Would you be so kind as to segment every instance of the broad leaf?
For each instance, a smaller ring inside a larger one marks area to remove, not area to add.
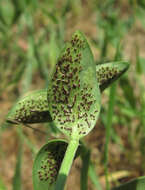
[[[41,89],[43,90],[39,90],[29,93],[30,94],[21,99],[17,102],[9,113],[7,119],[9,122],[13,123],[17,122],[22,123],[33,123],[46,122],[50,122],[52,121],[50,115],[48,111],[47,90],[47,89]],[[107,88],[109,86],[123,74],[128,68],[128,63],[126,62],[110,62],[108,63],[100,64],[96,66],[96,75],[101,92]],[[22,109],[27,110],[27,114],[22,113]],[[32,104],[34,104],[35,105],[33,109],[32,108]],[[26,105],[23,104],[25,103]],[[34,109],[35,107],[35,111]]]
[[[30,94],[26,96],[19,100],[10,111],[8,114],[7,118],[7,122],[8,121],[12,123],[37,123],[46,122],[50,122],[52,121],[50,115],[48,111],[48,105],[46,89],[42,89],[44,90],[39,90],[29,93]]]
[[[72,138],[79,138],[84,136],[90,132],[95,124],[99,114],[100,110],[100,92],[98,84],[96,77],[96,66],[94,62],[92,53],[85,37],[81,32],[78,31],[73,34],[71,41],[67,43],[60,56],[56,65],[56,67],[49,84],[48,91],[48,100],[49,104],[48,105],[51,117],[54,122],[59,129],[68,136]]]
[[[33,167],[33,180],[34,190],[50,189],[53,188],[54,184],[55,184],[56,180],[59,170],[60,166],[62,161],[68,144],[67,142],[63,140],[58,139],[56,140],[51,140],[40,149],[36,156]],[[76,158],[80,153],[80,151],[79,148],[76,154]]]
[[[118,62],[111,62],[97,65],[96,68],[96,75],[99,85],[101,91],[103,91],[105,89],[121,76],[128,68],[129,66],[128,62],[122,61]]]

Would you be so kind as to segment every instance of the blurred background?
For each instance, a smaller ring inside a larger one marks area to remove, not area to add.
[[[57,133],[49,123],[43,124],[33,125],[34,128],[45,131],[46,135],[22,126],[17,126],[5,123],[5,119],[7,114],[18,98],[24,95],[29,91],[47,87],[50,75],[56,62],[58,55],[64,44],[70,38],[72,33],[78,29],[85,33],[93,52],[96,64],[116,60],[128,60],[130,63],[130,67],[126,74],[114,85],[103,92],[102,97],[102,108],[99,120],[91,133],[84,139],[91,152],[91,160],[92,166],[89,172],[89,190],[105,190],[105,174],[109,173],[109,181],[111,188],[125,182],[135,177],[145,175],[145,75],[145,0],[89,0],[20,0],[0,0],[0,190],[20,190],[33,189],[32,184],[32,168],[34,157],[41,146],[49,139],[62,137],[61,133]],[[81,160],[77,159],[74,164],[68,179],[67,189],[80,190],[80,180]]]

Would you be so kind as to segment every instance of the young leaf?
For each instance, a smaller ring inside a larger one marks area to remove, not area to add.
[[[73,34],[71,41],[67,43],[60,56],[56,65],[55,71],[52,76],[52,78],[49,84],[48,91],[48,100],[49,104],[48,105],[51,117],[54,122],[59,129],[68,136],[78,139],[86,135],[91,131],[95,124],[99,114],[100,110],[100,92],[98,84],[96,77],[95,65],[92,53],[85,37],[79,30]]]
[[[117,60],[116,62],[112,62],[108,63],[100,64],[96,66],[96,74],[99,85],[101,92],[105,89],[121,76],[128,68],[129,66],[128,62],[122,61],[118,62]]]
[[[67,146],[67,142],[63,140],[58,139],[56,140],[51,140],[40,149],[36,156],[33,167],[33,180],[34,190],[49,189],[51,189],[54,185],[56,181],[57,176],[59,171],[60,166],[64,156]],[[76,157],[78,156],[80,151],[78,149],[76,156]]]
[[[145,188],[145,176],[144,176],[137,178],[120,186],[112,189],[113,190],[144,190]]]
[[[41,89],[43,90],[38,90],[30,93],[26,96],[19,100],[10,111],[8,114],[7,119],[8,122],[15,123],[33,123],[48,122],[52,121],[50,115],[48,111],[48,105],[46,89]]]

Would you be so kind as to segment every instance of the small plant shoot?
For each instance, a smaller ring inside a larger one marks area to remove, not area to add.
[[[123,74],[129,67],[128,63],[124,61],[105,63],[96,65],[94,61],[92,53],[88,43],[83,33],[77,30],[72,36],[71,40],[67,42],[64,48],[61,52],[53,72],[47,89],[38,90],[30,93],[18,101],[10,111],[6,120],[14,124],[21,123],[25,124],[30,123],[54,122],[55,126],[63,133],[67,136],[68,140],[52,140],[45,144],[39,151],[36,156],[33,167],[33,178],[34,190],[43,190],[48,189],[63,190],[72,164],[75,157],[79,155],[80,146],[79,145],[79,140],[90,132],[95,125],[100,112],[101,102],[101,92],[109,86]]]

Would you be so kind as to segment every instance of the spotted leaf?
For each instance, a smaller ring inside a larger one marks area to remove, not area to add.
[[[44,90],[38,90],[30,93],[26,96],[20,99],[9,112],[7,117],[7,121],[13,123],[37,123],[46,122],[50,122],[52,121],[50,115],[48,111],[48,105],[46,89],[42,89]]]
[[[17,102],[9,113],[7,119],[9,122],[14,123],[18,122],[21,123],[33,123],[46,122],[50,122],[52,121],[50,115],[48,111],[47,90],[47,89],[41,89],[43,90],[39,90],[29,93],[29,95],[21,99]],[[104,90],[120,77],[128,68],[128,66],[129,66],[127,62],[110,62],[108,63],[100,64],[96,66],[96,75],[101,92]]]
[[[56,180],[59,170],[60,166],[62,161],[68,144],[67,142],[63,140],[58,139],[56,140],[51,140],[40,149],[36,156],[33,167],[33,180],[34,190],[51,189],[53,189],[54,183],[55,185]],[[81,150],[79,147],[78,149],[75,157],[79,156]]]
[[[105,89],[121,76],[128,68],[129,66],[128,62],[122,61],[118,62],[111,62],[97,65],[96,68],[96,75],[99,85],[101,92]]]
[[[87,41],[84,35],[79,31],[78,31],[73,34],[71,41],[67,43],[60,56],[57,63],[48,88],[48,100],[49,104],[48,105],[51,116],[57,127],[64,133],[72,138],[79,138],[84,136],[90,132],[95,124],[99,114],[100,110],[100,92],[96,76],[96,66],[94,62],[93,56]]]

